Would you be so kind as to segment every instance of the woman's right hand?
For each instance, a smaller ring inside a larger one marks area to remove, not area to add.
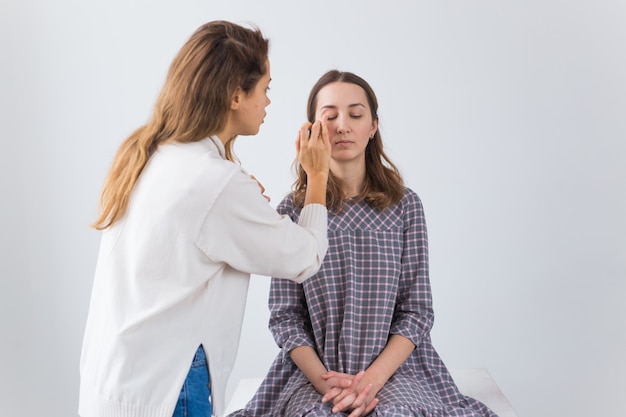
[[[325,394],[323,395],[322,402],[332,402],[332,412],[335,413],[341,412],[350,413],[348,417],[360,417],[368,415],[378,405],[378,400],[375,396],[377,392],[373,392],[373,384],[369,383],[364,386],[361,383],[366,371],[362,371],[353,376],[353,375],[333,371],[329,371],[321,376],[325,383]]]
[[[331,149],[327,126],[325,121],[318,120],[313,123],[307,122],[302,125],[299,131],[296,143],[296,151],[298,160],[305,171],[309,179],[321,176],[327,179],[329,170]]]

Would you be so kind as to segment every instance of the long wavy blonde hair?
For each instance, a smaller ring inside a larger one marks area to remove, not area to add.
[[[136,130],[124,141],[117,152],[104,184],[100,199],[100,215],[91,226],[99,230],[106,229],[122,217],[127,210],[133,188],[149,159],[160,144],[170,142],[188,143],[198,141],[220,132],[225,126],[232,98],[239,87],[246,94],[253,90],[261,77],[266,74],[269,42],[257,28],[248,28],[226,21],[212,21],[200,26],[183,46],[171,64],[162,89],[157,99],[151,116],[147,123]],[[225,144],[227,158],[233,160],[233,138]]]
[[[369,141],[365,151],[365,158],[366,174],[363,188],[352,202],[366,201],[380,211],[397,203],[402,199],[404,192],[404,183],[398,168],[393,164],[384,151],[380,129],[377,129],[373,138]],[[314,122],[317,103],[317,96],[320,90],[330,83],[337,82],[351,83],[361,87],[364,91],[369,104],[372,120],[378,120],[378,103],[376,95],[370,85],[364,79],[353,73],[331,70],[324,74],[315,84],[309,94],[307,105],[307,117],[310,122]],[[327,189],[327,207],[334,212],[340,212],[346,200],[343,192],[341,180],[330,171]],[[306,191],[307,178],[305,170],[295,161],[297,179],[293,185],[294,201],[297,206],[302,207]]]

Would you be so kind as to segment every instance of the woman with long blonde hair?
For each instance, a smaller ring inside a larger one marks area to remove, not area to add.
[[[271,80],[267,41],[259,30],[224,21],[213,21],[200,26],[183,46],[172,63],[149,121],[126,138],[117,152],[101,193],[101,211],[93,226],[103,232],[81,354],[79,414],[84,417],[121,417],[222,416],[225,408],[225,389],[237,352],[250,274],[277,276],[301,283],[318,270],[328,247],[326,196],[330,154],[327,128],[322,120],[301,125],[296,142],[296,156],[308,174],[303,216],[298,223],[278,214],[267,202],[261,185],[235,162],[232,147],[236,136],[257,134],[270,101],[266,94]]]

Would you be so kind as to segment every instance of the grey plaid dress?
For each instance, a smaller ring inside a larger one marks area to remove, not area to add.
[[[250,416],[284,417],[347,415],[342,413],[332,414],[330,403],[322,404],[320,395],[290,359],[288,351],[300,346],[313,346],[328,370],[354,374],[367,368],[384,348],[390,334],[399,334],[411,340],[418,347],[376,395],[380,402],[370,416],[400,417],[413,416],[496,416],[484,404],[459,392],[445,365],[431,344],[430,333],[434,318],[429,278],[427,234],[423,210],[419,196],[407,188],[401,202],[381,212],[365,202],[347,203],[340,215],[329,214],[329,250],[319,272],[301,285],[285,279],[272,279],[269,299],[270,313],[270,329],[281,350],[256,394],[244,409],[230,415],[239,417]],[[299,213],[289,195],[278,207],[278,211],[297,221]]]

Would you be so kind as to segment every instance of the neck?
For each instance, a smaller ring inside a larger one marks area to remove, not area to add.
[[[234,136],[224,131],[220,132],[215,135],[226,147],[226,143],[230,140],[234,138]]]
[[[237,136],[235,129],[233,129],[230,114],[227,118],[226,122],[223,129],[215,135],[218,139],[219,138],[222,143],[226,146],[226,143],[233,139]]]
[[[360,163],[338,163],[331,160],[331,169],[334,175],[341,179],[342,183],[342,190],[345,197],[349,198],[357,196],[362,190],[365,178],[365,165],[364,161],[360,161]]]

